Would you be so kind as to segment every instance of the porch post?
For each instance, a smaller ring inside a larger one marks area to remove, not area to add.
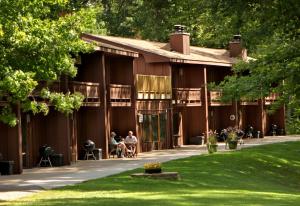
[[[205,65],[204,70],[204,96],[205,102],[204,100],[205,112],[205,142],[207,142],[208,135],[209,131],[209,121],[208,117],[209,119],[208,112],[208,98],[207,81],[207,69]]]
[[[108,145],[109,137],[110,125],[108,121],[107,96],[107,92],[106,77],[106,73],[105,58],[105,54],[103,53],[102,52],[101,57],[102,81],[102,91],[103,97],[101,102],[103,110],[104,120],[104,151],[105,157],[108,157]]]

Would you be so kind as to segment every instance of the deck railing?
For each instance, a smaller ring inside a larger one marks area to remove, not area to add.
[[[173,88],[173,103],[179,105],[200,106],[201,104],[201,88]]]
[[[233,103],[229,102],[221,102],[222,92],[217,90],[213,90],[215,91],[209,91],[209,104],[213,106],[216,105],[214,106],[223,105],[230,105]]]
[[[37,97],[41,96],[40,95],[41,90],[44,88],[48,88],[50,90],[48,91],[55,92],[62,92],[62,83],[58,81],[48,82],[44,81],[40,81],[32,93],[32,96]]]
[[[70,81],[70,88],[71,92],[80,92],[85,98],[86,99],[99,99],[100,97],[99,87],[99,83],[85,82],[72,81],[71,83]]]
[[[110,83],[109,88],[110,100],[111,106],[131,106],[131,85],[112,84],[111,84]]]
[[[265,104],[267,105],[271,104],[275,101],[276,101],[279,96],[279,94],[277,93],[270,93],[270,95],[266,97],[265,97],[264,101],[265,99]]]

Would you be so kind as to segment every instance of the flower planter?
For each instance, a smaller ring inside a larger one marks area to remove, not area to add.
[[[161,168],[156,168],[152,169],[145,169],[145,173],[150,173],[148,174],[157,173],[161,173],[162,169],[161,171]]]
[[[218,145],[216,144],[208,144],[207,147],[208,151],[210,154],[213,153],[217,152],[217,149]]]
[[[228,141],[229,150],[230,149],[237,149],[237,147],[238,141],[236,140],[232,140],[234,141]]]

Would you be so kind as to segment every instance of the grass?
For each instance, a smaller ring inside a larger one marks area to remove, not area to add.
[[[197,156],[169,162],[163,164],[163,171],[178,171],[182,179],[179,181],[174,181],[133,178],[128,176],[135,172],[142,172],[141,168],[105,178],[90,181],[80,184],[42,192],[16,201],[0,203],[0,205],[25,205],[54,206],[52,205],[65,206],[69,205],[76,206],[86,205],[93,206],[122,206],[126,205],[147,206],[157,206],[161,205],[166,206],[170,205],[175,206],[228,205],[232,206],[237,205],[252,205],[256,206],[265,205],[299,205],[300,201],[300,142],[289,142],[244,149],[239,151]]]

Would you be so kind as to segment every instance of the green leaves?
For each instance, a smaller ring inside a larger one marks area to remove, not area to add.
[[[68,93],[67,94],[57,93],[51,93],[49,97],[50,99],[50,103],[53,104],[56,110],[66,114],[69,114],[73,112],[73,110],[78,110],[82,104],[84,97],[81,93],[76,93],[72,94]]]
[[[76,75],[77,69],[74,65],[74,58],[81,52],[88,52],[93,48],[80,39],[80,34],[87,26],[91,29],[96,17],[96,10],[89,10],[88,2],[78,5],[74,11],[73,1],[65,0],[20,0],[16,1],[2,0],[0,2],[0,96],[5,96],[8,106],[2,109],[0,115],[0,120],[11,125],[17,124],[13,109],[16,104],[21,104],[23,111],[37,113],[41,112],[46,115],[48,112],[48,107],[49,97],[56,104],[55,108],[65,113],[70,113],[72,109],[78,109],[82,99],[80,95],[67,94],[51,95],[43,99],[40,96],[37,101],[31,94],[41,80],[49,81],[60,80],[61,75],[72,77]]]

